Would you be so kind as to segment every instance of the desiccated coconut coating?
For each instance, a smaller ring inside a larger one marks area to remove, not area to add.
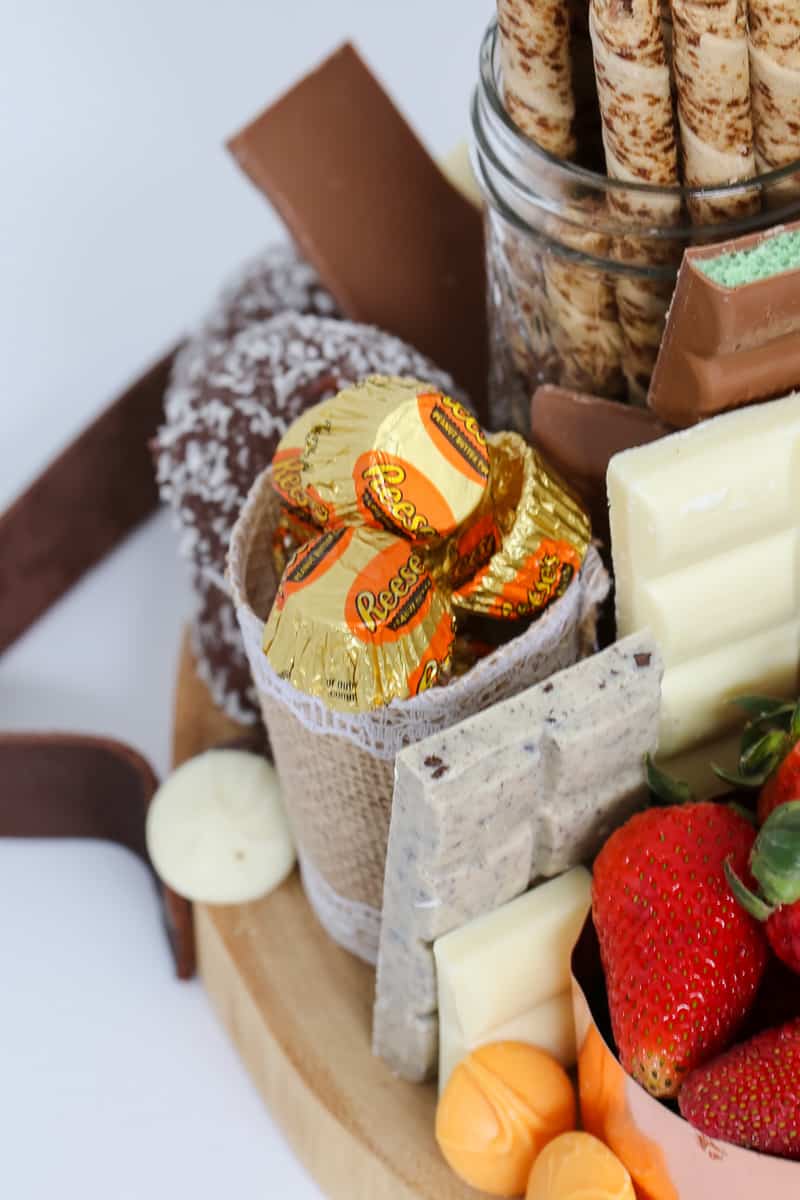
[[[248,327],[230,340],[193,356],[171,386],[166,404],[167,422],[156,437],[155,450],[158,481],[163,499],[175,509],[181,531],[181,553],[199,567],[214,570],[222,578],[231,531],[251,484],[272,459],[278,443],[290,425],[304,410],[370,374],[412,375],[454,394],[453,380],[405,343],[374,328],[326,318],[286,314]]]
[[[256,724],[260,718],[257,693],[252,680],[244,646],[234,607],[226,589],[207,574],[197,570],[193,575],[193,588],[196,600],[196,606],[191,625],[191,639],[198,676],[206,685],[215,704],[234,720],[244,725]]]
[[[330,317],[338,316],[335,300],[322,284],[314,268],[302,259],[291,242],[275,243],[244,263],[223,288],[214,306],[196,333],[178,354],[172,373],[173,382],[181,378],[198,355],[205,355],[249,326],[287,312]]]

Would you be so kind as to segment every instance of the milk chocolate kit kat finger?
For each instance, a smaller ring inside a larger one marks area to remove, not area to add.
[[[710,247],[685,252],[648,398],[649,405],[663,420],[682,427],[731,408],[777,396],[796,385],[800,375],[800,225],[795,224]]]

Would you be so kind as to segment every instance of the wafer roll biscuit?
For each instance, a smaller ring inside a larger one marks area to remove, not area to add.
[[[504,102],[510,116],[522,131],[544,149],[559,158],[570,159],[575,153],[576,145],[574,133],[575,103],[572,86],[568,0],[498,0],[497,8],[504,86]]]
[[[578,390],[590,389],[606,395],[618,395],[624,387],[621,365],[623,342],[614,284],[609,275],[598,268],[576,264],[572,259],[548,253],[544,261],[544,279],[553,343],[558,353],[560,364],[558,376],[560,385]],[[609,258],[609,238],[596,232],[560,225],[557,235],[559,241],[577,251],[601,259]]]
[[[679,123],[682,147],[685,183],[691,187],[706,187],[739,182],[753,177],[756,171],[750,105],[750,81],[745,0],[672,0],[674,73],[677,87]],[[694,199],[689,206],[693,221],[701,225],[748,215],[758,210],[760,203],[758,193],[754,190],[726,200]]]
[[[784,166],[800,157],[800,4],[795,0],[749,0],[749,37],[752,102],[756,162],[759,171],[765,172]],[[799,186],[792,181],[793,191]]]
[[[677,151],[671,99],[670,75],[664,48],[660,0],[590,0],[590,22],[608,175],[621,181],[671,187],[678,183]],[[663,285],[635,278],[621,277],[615,290],[624,342],[622,363],[631,399],[642,403],[660,342],[669,296]],[[681,212],[679,196],[654,196],[629,192],[610,196],[609,205],[633,226],[671,225]],[[658,249],[631,236],[615,248],[616,256],[627,262],[651,266],[668,259],[670,248]]]

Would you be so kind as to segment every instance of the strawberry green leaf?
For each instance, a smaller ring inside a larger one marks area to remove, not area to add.
[[[749,789],[757,789],[761,787],[771,772],[771,767],[753,774],[743,774],[727,770],[717,764],[713,763],[711,765],[714,772],[720,779],[736,788]]]
[[[760,922],[766,922],[775,910],[747,888],[745,884],[738,877],[732,867],[730,860],[725,860],[724,867],[726,879],[733,894],[738,903],[753,917]]]
[[[695,799],[691,789],[687,783],[674,779],[663,772],[656,766],[648,753],[645,758],[648,788],[659,803],[669,806],[679,805],[690,803]]]
[[[753,875],[759,884],[767,902],[774,905],[793,904],[800,899],[800,800],[782,804],[772,812],[759,833],[753,849],[750,866]]]
[[[790,739],[794,742],[800,741],[800,700],[793,711],[789,732]]]
[[[788,749],[786,733],[779,730],[772,730],[757,741],[740,756],[740,769],[744,775],[753,775],[766,770],[768,774],[775,768]]]
[[[733,703],[742,709],[752,718],[758,719],[766,717],[776,717],[792,711],[793,706],[783,700],[755,695],[747,695],[735,699]]]

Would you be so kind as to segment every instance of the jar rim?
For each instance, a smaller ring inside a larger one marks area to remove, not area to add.
[[[582,184],[592,190],[611,194],[623,192],[652,200],[707,201],[732,201],[755,191],[766,192],[800,173],[800,158],[783,166],[735,183],[698,187],[678,185],[663,186],[642,182],[616,179],[555,156],[524,134],[510,117],[503,103],[498,66],[498,20],[494,16],[488,24],[480,47],[480,89],[503,133],[535,177],[537,168],[546,167],[555,179],[562,175],[565,184]],[[741,231],[748,222],[738,218],[729,224]],[[724,226],[720,223],[704,227],[718,235]],[[477,132],[475,116],[477,93],[473,102],[473,129]],[[704,232],[700,226],[692,226],[692,233],[696,236]],[[797,213],[797,198],[790,206]]]

